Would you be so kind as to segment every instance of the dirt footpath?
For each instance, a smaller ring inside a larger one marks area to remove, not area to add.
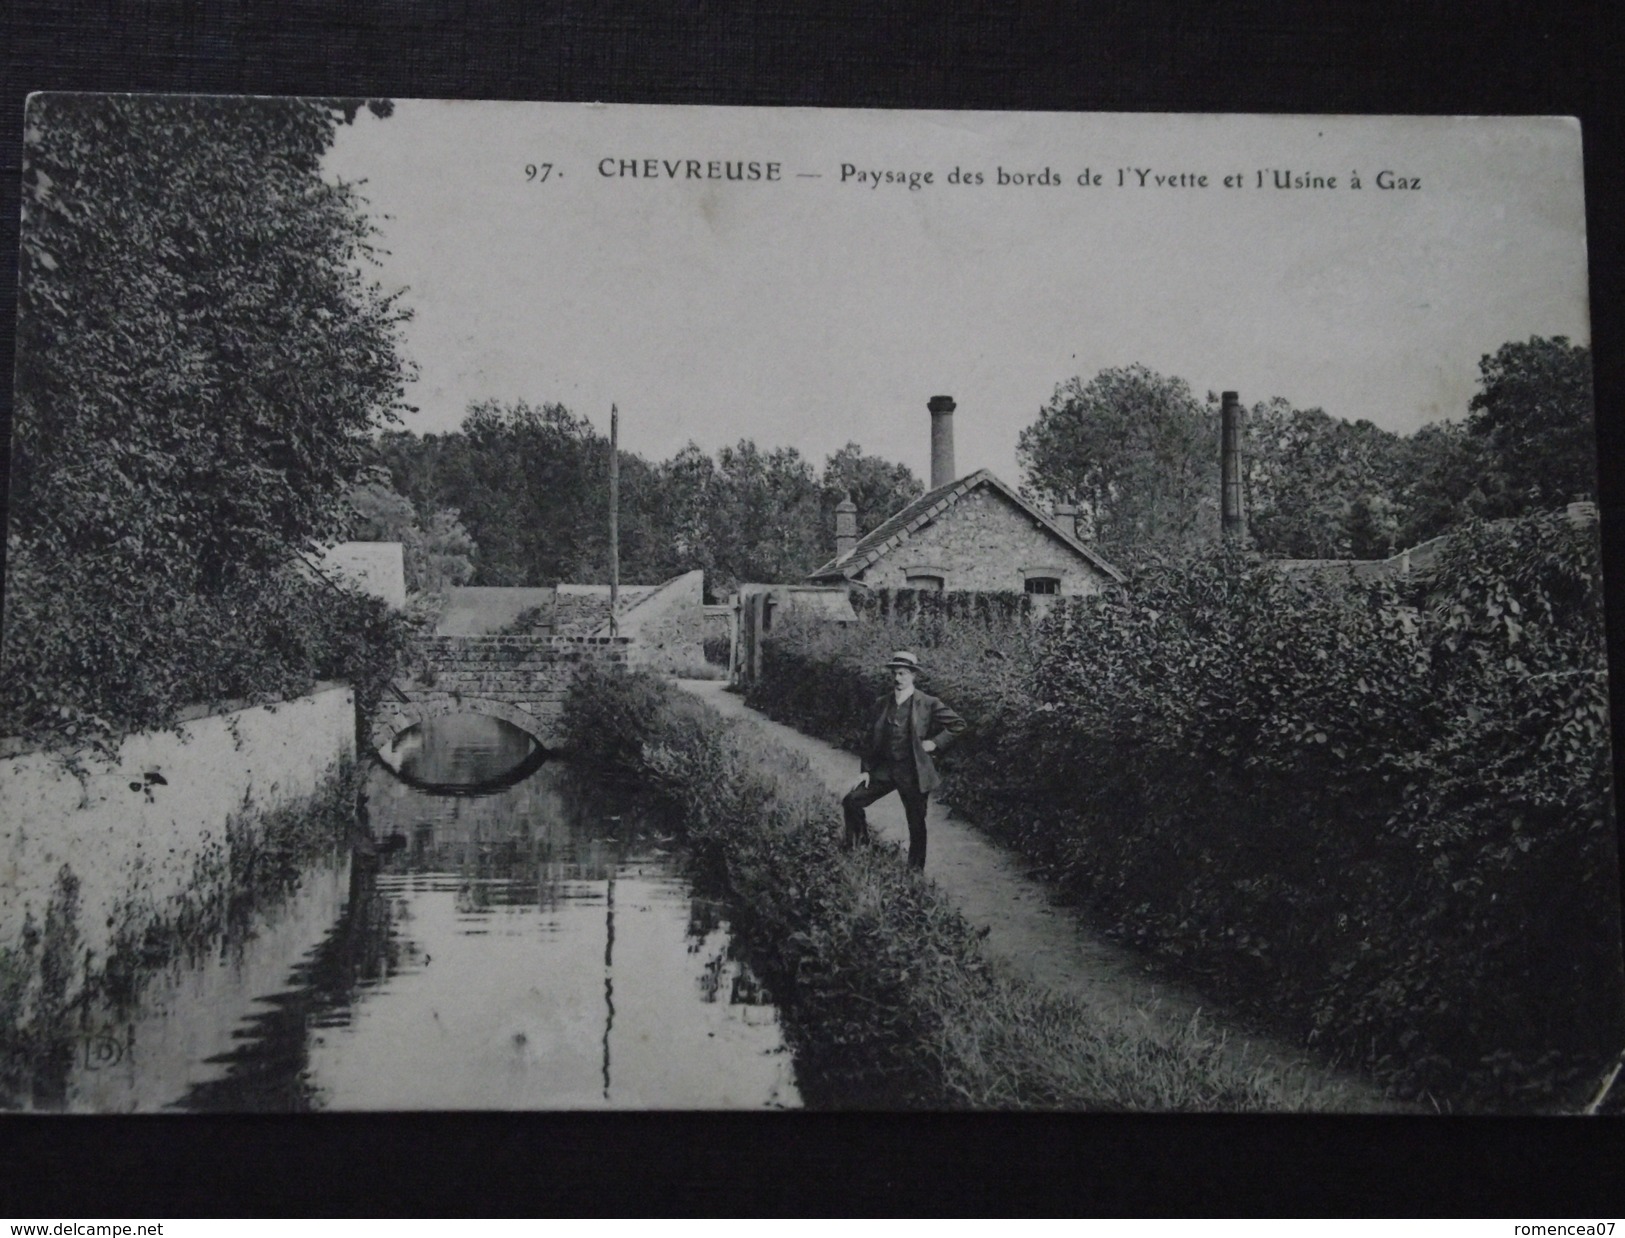
[[[1245,1033],[1191,993],[1153,978],[1130,951],[1095,937],[1067,907],[1055,905],[1051,888],[1026,876],[1021,858],[993,843],[935,799],[929,805],[927,872],[973,925],[989,928],[984,949],[1033,981],[1083,1001],[1109,1018],[1141,1019],[1165,1026],[1188,1026],[1196,1018],[1207,1028],[1225,1032],[1226,1054],[1238,1063],[1295,1080],[1338,1110],[1393,1112],[1412,1108],[1392,1100],[1361,1078],[1324,1067],[1302,1052],[1259,1035]],[[726,690],[722,682],[683,680],[677,686],[701,698],[726,717],[746,720],[807,759],[814,773],[840,794],[851,786],[860,772],[857,757],[766,718]],[[907,846],[907,828],[901,802],[893,795],[867,810],[872,833]]]

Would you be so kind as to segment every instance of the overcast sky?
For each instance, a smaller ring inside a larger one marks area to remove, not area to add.
[[[619,404],[623,446],[659,460],[692,439],[709,451],[742,438],[799,448],[816,464],[849,440],[929,475],[929,396],[955,397],[958,472],[985,466],[1016,482],[1015,439],[1065,378],[1138,362],[1207,390],[1237,389],[1247,404],[1272,396],[1401,431],[1466,411],[1482,354],[1537,333],[1589,342],[1579,128],[1567,120],[934,113],[402,101],[387,121],[365,114],[341,132],[328,168],[364,187],[387,253],[377,277],[414,309],[406,346],[421,375],[409,391],[413,431],[454,430],[474,399],[558,401],[607,430],[610,402]],[[931,186],[842,182],[843,163],[865,171],[934,173]],[[764,180],[706,179],[710,161],[756,161]],[[1337,178],[1336,189],[1275,189],[1273,172]],[[1061,185],[997,186],[998,168],[1056,175]],[[1208,176],[1208,188],[1154,185],[1154,176]],[[622,175],[622,161],[661,160],[654,177]],[[954,168],[983,173],[980,187],[946,183]],[[1379,190],[1383,170],[1422,187]],[[1086,168],[1103,183],[1078,185]]]

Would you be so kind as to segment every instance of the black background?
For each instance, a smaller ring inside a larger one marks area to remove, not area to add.
[[[1621,181],[1625,160],[1625,32],[1614,4],[1486,0],[1191,4],[1157,0],[809,4],[802,0],[753,5],[684,0],[642,4],[295,1],[280,4],[13,1],[0,9],[0,397],[8,433],[22,107],[29,90],[123,90],[727,104],[1069,110],[1578,115],[1583,124],[1614,714],[1625,719],[1625,449]],[[806,1214],[1397,1215],[1604,1217],[1625,1201],[1625,1119],[1514,1120],[970,1115],[652,1115],[46,1118],[0,1120],[0,1218],[31,1220],[218,1215]]]

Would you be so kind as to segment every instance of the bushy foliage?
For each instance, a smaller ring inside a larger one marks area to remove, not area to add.
[[[30,100],[25,146],[17,375],[0,701],[0,731],[60,747],[110,746],[121,732],[168,724],[183,706],[227,698],[261,702],[303,690],[317,677],[351,678],[364,702],[375,698],[403,635],[381,604],[324,586],[299,566],[313,550],[344,535],[346,493],[364,473],[374,431],[399,413],[410,368],[396,353],[406,310],[367,275],[374,233],[355,187],[325,179],[320,164],[339,124],[355,120],[361,101],[47,94]]]
[[[862,741],[866,720],[876,698],[891,688],[884,664],[894,650],[909,649],[922,659],[921,687],[945,698],[972,723],[972,732],[996,729],[1004,701],[1022,699],[1039,646],[1033,617],[1033,599],[1024,594],[991,592],[944,592],[908,589],[867,590],[854,588],[849,597],[862,622],[842,626],[791,615],[779,621],[763,648],[763,675],[746,687],[747,702],[778,719],[854,751]]]
[[[622,449],[619,460],[619,554],[622,580],[658,581],[695,568],[705,571],[711,596],[723,596],[741,581],[797,580],[833,555],[835,506],[849,491],[858,507],[859,532],[869,531],[923,491],[908,468],[865,453],[852,442],[827,458],[821,475],[795,448],[764,449],[746,439],[710,454],[692,443],[658,464]],[[608,442],[587,419],[558,404],[499,404],[489,401],[472,406],[460,430],[443,435],[386,434],[381,450],[395,487],[422,512],[442,507],[457,510],[480,549],[475,583],[483,585],[541,585],[559,582],[600,583],[608,581]]]
[[[317,680],[340,679],[352,683],[363,716],[374,710],[393,672],[405,660],[410,632],[405,618],[374,596],[331,586],[308,572],[288,569],[211,594],[130,596],[111,591],[96,595],[94,583],[59,565],[47,574],[14,546],[8,564],[3,654],[0,658],[0,732],[61,748],[93,747],[109,752],[124,733],[168,726],[187,705],[228,700],[259,704],[304,694]],[[66,604],[100,595],[100,606]]]
[[[589,662],[571,685],[563,719],[576,756],[649,784],[672,805],[698,879],[727,898],[731,920],[784,1017],[803,1097],[810,1106],[1145,1109],[1243,1109],[1335,1106],[1339,1097],[1236,1068],[1220,1058],[1218,1040],[1196,1027],[1158,1034],[1136,1019],[1117,1023],[1006,974],[982,954],[979,935],[930,883],[909,872],[892,846],[838,852],[839,809],[834,795],[790,752],[645,673],[619,674]]]
[[[367,480],[350,492],[347,501],[353,514],[347,534],[352,540],[398,542],[402,544],[404,583],[408,594],[443,601],[449,590],[466,584],[473,575],[478,549],[454,510],[443,508],[434,511],[424,520],[409,500],[392,489],[386,476]]]
[[[314,100],[60,94],[31,98],[25,133],[11,526],[45,571],[71,558],[96,557],[107,587],[179,592],[221,587],[233,576],[280,566],[290,547],[309,551],[340,532],[342,497],[366,463],[372,430],[401,411],[407,371],[396,353],[406,310],[365,275],[374,233],[354,186],[325,180],[319,164],[338,124],[356,108]]]
[[[1555,515],[1469,527],[1452,540],[1434,576],[1407,583],[1294,576],[1236,553],[1142,568],[1119,593],[1057,603],[1028,642],[1002,640],[987,658],[987,633],[971,625],[920,641],[934,691],[968,716],[974,734],[943,761],[946,798],[1041,863],[1119,937],[1154,952],[1222,998],[1248,1006],[1405,1087],[1471,1106],[1514,1107],[1571,1098],[1625,1035],[1596,531]],[[769,640],[752,702],[823,737],[850,744],[877,683],[882,647],[905,638],[896,617],[850,630],[787,628]]]
[[[1500,491],[1496,514],[1526,510],[1530,506],[1550,506],[1596,496],[1596,438],[1590,350],[1561,336],[1510,342],[1480,360],[1480,390],[1469,404],[1468,431],[1489,445]]]

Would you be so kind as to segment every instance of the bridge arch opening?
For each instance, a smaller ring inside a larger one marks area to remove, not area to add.
[[[505,722],[531,739],[539,756],[555,755],[562,749],[562,737],[553,723],[508,702],[483,698],[463,698],[458,700],[386,704],[373,727],[371,741],[374,756],[395,774],[401,775],[402,739],[431,719],[461,714],[485,716]]]

